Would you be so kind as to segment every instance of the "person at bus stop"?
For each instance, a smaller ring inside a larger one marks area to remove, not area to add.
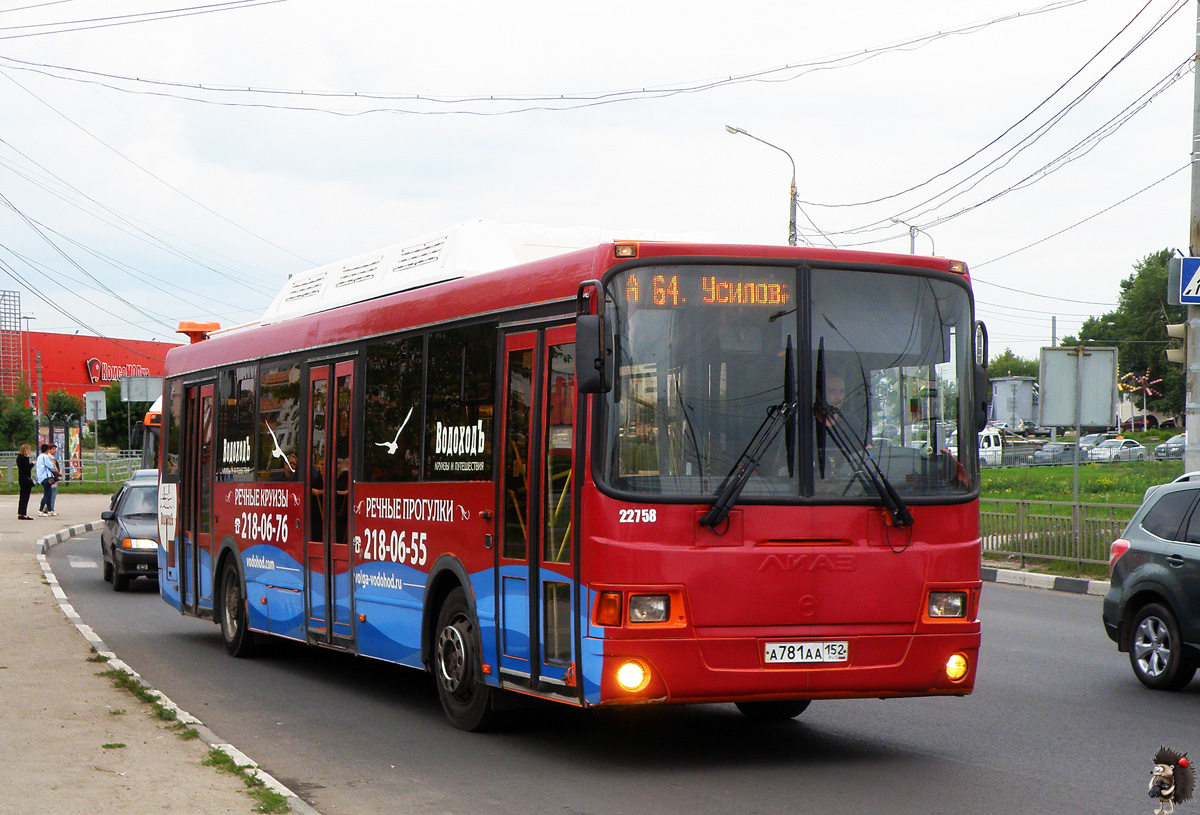
[[[25,520],[32,520],[32,517],[27,514],[29,501],[34,483],[34,473],[35,465],[29,454],[31,449],[28,443],[21,445],[16,459],[19,489],[18,519]]]
[[[61,475],[54,455],[58,449],[56,445],[47,443],[41,445],[41,452],[37,459],[35,466],[35,478],[43,487],[43,495],[39,509],[39,515],[46,516],[58,515],[54,509],[57,482]]]

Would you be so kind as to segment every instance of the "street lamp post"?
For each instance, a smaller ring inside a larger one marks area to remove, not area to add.
[[[925,234],[931,241],[931,255],[936,254],[936,248],[934,240],[930,234],[916,226],[897,218],[890,218],[892,223],[904,225],[908,227],[910,238],[910,254],[915,254],[915,242],[917,233]]]
[[[787,156],[792,167],[792,172],[790,188],[790,197],[789,232],[788,245],[797,246],[797,223],[796,219],[797,205],[796,170],[794,159],[788,151],[778,146],[753,135],[741,128],[726,124],[724,129],[731,134],[738,134],[745,135],[759,142],[782,152]]]

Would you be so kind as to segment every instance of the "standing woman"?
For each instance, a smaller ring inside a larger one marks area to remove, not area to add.
[[[23,444],[20,448],[16,460],[18,471],[19,494],[18,519],[27,520],[32,520],[31,516],[28,516],[27,511],[34,480],[33,476],[34,464],[29,455],[31,449],[29,444]]]
[[[54,511],[54,489],[59,475],[54,455],[57,445],[49,444],[41,444],[41,452],[36,461],[35,468],[35,477],[42,486],[44,491],[42,500],[39,509],[39,515],[50,516],[58,514]]]

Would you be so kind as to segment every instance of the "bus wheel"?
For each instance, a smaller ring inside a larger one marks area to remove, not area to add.
[[[765,722],[780,722],[794,718],[804,712],[810,704],[810,700],[741,702],[734,704],[742,714],[752,721]]]
[[[492,689],[479,679],[478,630],[467,603],[464,590],[460,587],[453,590],[447,597],[439,612],[435,636],[434,669],[439,697],[445,714],[455,727],[469,731],[485,730],[494,723],[495,715],[492,705]]]
[[[238,569],[231,564],[226,566],[222,574],[220,624],[223,640],[228,653],[235,657],[252,657],[257,651],[257,642],[253,634],[249,631],[245,595]]]

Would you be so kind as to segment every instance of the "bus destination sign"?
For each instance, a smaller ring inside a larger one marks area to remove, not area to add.
[[[718,275],[682,276],[675,274],[645,274],[629,273],[625,279],[625,302],[644,306],[678,307],[684,305],[782,306],[788,304],[791,297],[790,284],[783,281],[726,277]]]

